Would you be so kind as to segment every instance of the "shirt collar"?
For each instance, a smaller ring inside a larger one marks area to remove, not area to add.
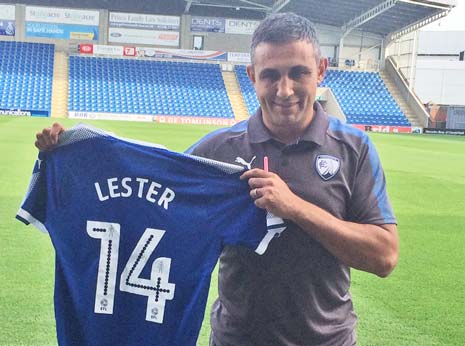
[[[325,141],[326,135],[329,125],[329,117],[318,102],[315,102],[313,107],[314,111],[313,119],[299,140],[299,142],[303,141],[315,143],[319,145],[323,145]],[[255,114],[249,119],[248,126],[248,131],[251,144],[252,143],[261,143],[274,139],[263,123],[261,107],[259,108]]]
[[[273,139],[271,135],[263,123],[261,107],[259,107],[255,114],[249,119],[248,124],[248,131],[251,144],[252,143],[260,143],[268,141]]]

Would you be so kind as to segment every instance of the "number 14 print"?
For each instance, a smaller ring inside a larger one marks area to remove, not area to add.
[[[138,242],[125,266],[120,278],[120,290],[138,295],[147,296],[146,321],[163,324],[164,313],[166,300],[173,300],[176,285],[168,282],[171,263],[171,258],[163,257],[158,258],[152,263],[150,280],[139,276],[166,231],[158,229],[146,228]],[[101,240],[99,263],[96,290],[94,312],[101,314],[113,314],[119,250],[120,230],[120,224],[96,221],[87,221],[87,232],[89,236]]]

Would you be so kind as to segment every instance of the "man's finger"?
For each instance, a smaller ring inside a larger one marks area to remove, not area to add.
[[[35,146],[40,150],[44,149],[43,148],[44,143],[43,145],[43,143],[42,132],[38,132],[37,134],[36,132],[36,137]]]
[[[253,177],[248,180],[248,185],[249,183],[250,188],[258,188],[267,186],[271,186],[273,183],[271,179],[267,178]]]
[[[36,136],[35,146],[41,151],[46,151],[51,149],[58,143],[59,135],[65,131],[65,129],[62,125],[58,123],[54,123],[51,127],[45,128],[40,132],[37,133]]]
[[[60,134],[64,131],[64,129],[59,123],[55,123],[52,125],[51,132],[51,137],[53,140],[55,145],[58,141],[58,138]]]
[[[241,176],[240,179],[243,180],[249,179],[255,177],[263,178],[268,177],[273,173],[270,173],[258,168],[253,168],[255,169],[245,171]]]
[[[52,130],[51,128],[44,128],[42,132],[41,139],[44,146],[51,146],[54,144],[53,140],[51,136]]]
[[[42,145],[39,140],[36,140],[34,144],[35,144],[36,148],[38,148],[41,152],[42,150]]]

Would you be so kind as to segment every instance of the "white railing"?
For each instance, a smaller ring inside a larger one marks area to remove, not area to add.
[[[418,97],[411,89],[408,84],[407,79],[401,71],[397,63],[390,56],[386,60],[385,70],[393,77],[395,83],[401,94],[407,103],[411,108],[421,122],[421,126],[428,127],[429,115],[420,99]]]

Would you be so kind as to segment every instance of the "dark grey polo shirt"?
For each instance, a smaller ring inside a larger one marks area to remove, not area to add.
[[[355,331],[356,317],[349,292],[350,280],[350,268],[334,257],[319,243],[293,223],[288,222],[288,229],[277,239],[273,240],[264,255],[260,256],[241,246],[225,246],[220,258],[219,281],[219,299],[215,302],[211,316],[212,333],[215,344],[219,346],[299,346],[308,345],[343,346],[355,344]],[[324,209],[340,219],[361,223],[376,224],[396,223],[385,189],[385,179],[376,150],[366,134],[327,115],[319,104],[315,103],[314,119],[296,144],[284,145],[274,140],[264,126],[260,110],[248,120],[227,129],[221,129],[206,136],[187,151],[192,154],[246,166],[263,168],[263,157],[268,155],[270,171],[276,173],[287,183],[291,190],[302,198]]]

